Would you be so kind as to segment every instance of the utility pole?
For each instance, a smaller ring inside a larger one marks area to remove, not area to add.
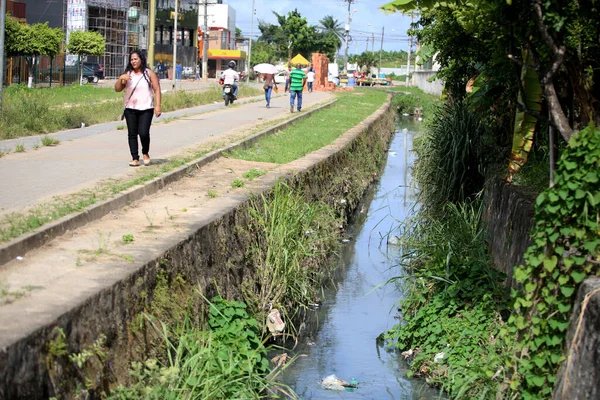
[[[378,73],[379,77],[381,75],[382,63],[382,54],[384,38],[384,27],[382,27],[381,45],[379,55],[379,69]]]
[[[250,77],[251,59],[252,44],[253,30],[253,23],[255,11],[254,6],[255,6],[254,1],[255,0],[252,0],[251,19],[250,35],[249,39],[248,58],[247,63],[247,67],[248,73],[246,77],[247,78],[247,82],[249,82]]]
[[[172,67],[173,75],[173,80],[172,87],[174,91],[176,88],[176,76],[177,78],[176,68],[177,62],[176,64],[177,46],[177,31],[178,9],[178,0],[175,0],[174,19],[173,42],[173,63]]]
[[[372,33],[372,49],[371,51],[374,55],[374,33]]]
[[[208,17],[208,0],[204,0],[203,4],[204,6],[204,28],[202,31],[202,35],[203,39],[202,44],[202,77],[203,81],[208,81],[208,50],[209,46],[208,42],[209,38]]]
[[[412,41],[412,35],[409,34],[408,56],[407,63],[407,69],[405,81],[405,86],[409,87],[409,78],[411,62]],[[413,18],[413,14],[411,11],[411,28],[412,30]]]
[[[343,0],[348,3],[348,7],[347,22],[345,26],[345,44],[344,65],[344,72],[347,72],[348,62],[348,52],[349,36],[351,17],[350,19],[351,13],[351,5],[353,1],[354,0]]]
[[[156,0],[150,0],[149,5],[150,9],[149,10],[149,27],[148,54],[147,61],[150,68],[154,70],[154,56],[155,34],[155,30],[156,8]]]
[[[2,91],[4,78],[4,74],[5,68],[4,69],[5,61],[4,53],[5,31],[6,5],[6,0],[0,0],[0,118],[2,114]]]

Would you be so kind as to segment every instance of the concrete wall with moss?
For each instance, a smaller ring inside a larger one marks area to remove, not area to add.
[[[486,233],[490,248],[489,248],[495,268],[503,272],[507,275],[505,283],[508,287],[514,287],[517,283],[512,279],[514,267],[523,263],[523,256],[530,243],[530,232],[533,226],[534,206],[537,193],[518,186],[512,185],[498,178],[493,178],[486,183],[485,192],[485,210],[484,219],[486,226]]]
[[[0,399],[46,399],[50,397],[74,398],[76,382],[89,378],[93,387],[112,387],[118,382],[126,381],[132,361],[150,357],[158,351],[161,339],[144,316],[145,312],[168,322],[180,320],[190,307],[197,310],[196,318],[202,320],[204,313],[202,304],[190,304],[193,291],[198,290],[209,299],[216,294],[217,287],[222,297],[240,300],[243,281],[253,280],[254,270],[247,262],[246,252],[253,238],[249,223],[250,198],[246,198],[237,206],[226,209],[220,214],[198,222],[194,232],[186,237],[171,237],[163,239],[162,247],[167,249],[133,272],[126,278],[92,295],[84,302],[68,309],[56,321],[0,350]],[[320,150],[306,157],[314,157],[315,161],[295,175],[288,177],[289,185],[304,194],[307,199],[317,199],[327,203],[346,219],[352,214],[367,187],[376,179],[385,159],[385,153],[395,127],[395,114],[388,102],[364,121],[338,139],[334,150]],[[106,359],[89,365],[84,377],[81,370],[74,368],[67,356],[91,347],[101,337],[105,337]],[[64,332],[64,337],[59,334],[57,328]]]

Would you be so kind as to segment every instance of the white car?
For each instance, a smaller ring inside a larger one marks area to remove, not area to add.
[[[283,84],[284,85],[286,80],[285,75],[285,71],[282,71],[275,75],[275,83],[279,84]]]

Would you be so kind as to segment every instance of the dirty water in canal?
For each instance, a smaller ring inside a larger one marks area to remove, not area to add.
[[[380,180],[364,198],[354,222],[348,228],[348,240],[344,246],[339,268],[335,278],[336,288],[328,289],[318,310],[307,314],[304,331],[292,355],[301,355],[282,373],[281,380],[292,388],[301,400],[352,399],[413,399],[426,400],[443,398],[437,391],[427,386],[423,380],[407,378],[408,366],[399,353],[376,345],[376,337],[397,323],[396,306],[400,293],[391,285],[374,288],[400,273],[397,266],[400,257],[399,248],[392,246],[387,246],[385,236],[404,219],[414,202],[409,185],[404,184],[411,179],[407,167],[412,159],[410,152],[413,134],[418,127],[418,123],[409,118],[402,118],[390,146],[387,162]],[[338,378],[349,382],[355,378],[359,386],[351,391],[334,391],[321,388],[321,380],[333,374]]]

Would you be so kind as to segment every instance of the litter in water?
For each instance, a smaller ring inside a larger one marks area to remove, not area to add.
[[[347,382],[339,378],[335,375],[329,375],[322,380],[321,385],[324,389],[336,391],[352,391],[358,387],[358,382],[356,379],[352,378],[350,382]]]

